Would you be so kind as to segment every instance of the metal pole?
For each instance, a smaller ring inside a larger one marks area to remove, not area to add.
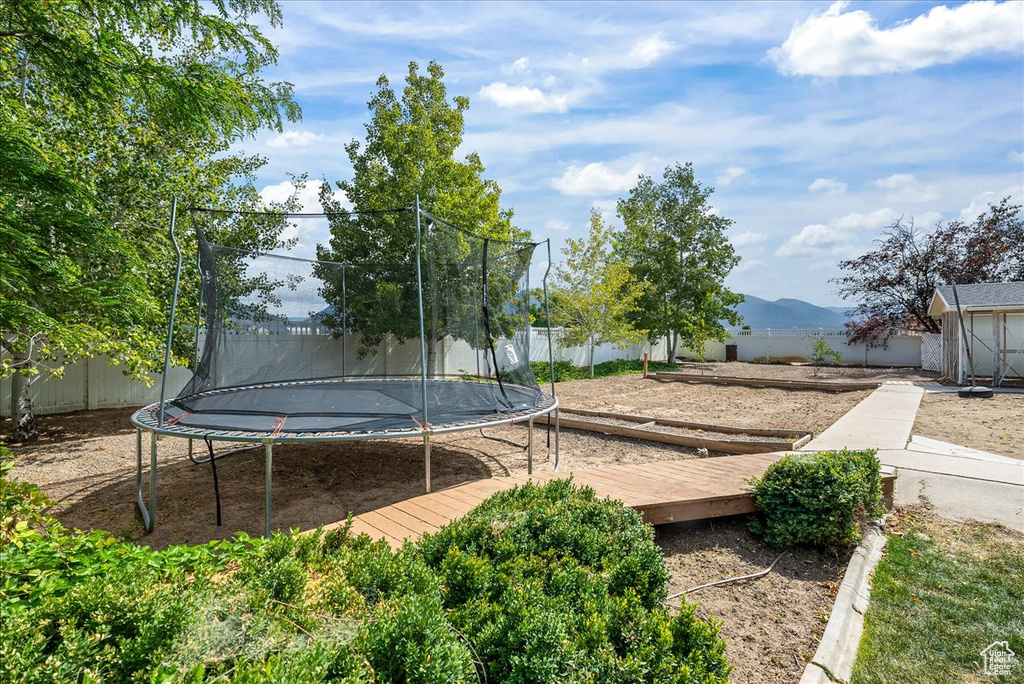
[[[170,314],[170,318],[161,383],[161,389],[158,420],[158,426],[162,427],[164,423],[164,407],[166,396],[166,386],[169,370],[171,349],[173,340],[173,333],[177,301],[179,290],[182,265],[182,253],[175,234],[176,220],[176,212],[178,200],[175,196],[172,201],[172,212],[170,228],[171,239],[176,251],[177,259],[175,279]]]
[[[272,502],[272,477],[273,443],[269,441],[265,443],[265,537],[269,538],[271,534]]]
[[[425,464],[426,474],[426,491],[430,492],[430,450],[427,399],[427,363],[423,296],[423,286],[421,260],[422,239],[419,195],[415,195],[416,267],[418,302],[420,338],[421,380],[422,410],[423,415],[422,426],[424,433]]]
[[[428,430],[423,433],[424,439],[425,467],[425,472],[426,492],[431,493],[431,455],[430,434]]]
[[[346,377],[346,338],[348,333],[347,322],[346,280],[346,265],[342,264],[342,350],[342,377]]]
[[[158,435],[154,430],[151,434],[151,461],[150,465],[151,469],[150,476],[150,531],[154,530],[157,516],[157,477],[156,473],[157,465],[157,453],[158,449],[157,444]]]
[[[528,466],[528,474],[532,476],[533,465],[534,420],[532,417],[528,421],[528,437],[527,444]]]
[[[549,237],[545,242],[547,243],[547,267],[542,282],[547,328],[547,333],[549,352],[549,364],[552,398],[555,398],[555,373],[554,364],[553,341],[551,329],[551,322],[548,292],[548,278],[551,268],[551,242]],[[557,425],[556,423],[556,465],[557,463]]]
[[[148,532],[152,531],[151,520],[149,513],[142,496],[143,487],[142,468],[142,430],[137,427],[136,434],[136,462],[137,466],[136,483],[136,502],[143,520],[145,530]]]
[[[559,469],[560,463],[560,448],[559,438],[560,434],[559,427],[560,412],[559,408],[555,408],[555,459],[554,470],[556,473]]]

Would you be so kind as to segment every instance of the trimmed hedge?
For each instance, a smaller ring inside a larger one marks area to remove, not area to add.
[[[232,541],[155,551],[99,533],[70,532],[51,519],[38,516],[37,489],[0,479],[0,518],[7,533],[0,541],[0,681],[18,683],[103,681],[280,683],[331,682],[459,683],[492,682],[664,682],[725,683],[729,672],[717,626],[697,619],[691,605],[673,617],[663,605],[668,575],[650,529],[635,512],[563,481],[527,486],[497,494],[459,521],[394,553],[386,543],[351,535],[347,529],[253,540],[241,534]]]
[[[876,516],[883,513],[880,470],[880,463],[873,450],[850,451],[844,450],[811,454],[788,454],[768,467],[763,477],[750,479],[759,513],[751,519],[750,529],[772,546],[803,544],[822,546],[839,546],[857,542],[859,538],[858,521],[863,516]]]

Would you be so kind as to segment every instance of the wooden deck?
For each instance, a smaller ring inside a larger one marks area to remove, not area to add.
[[[552,479],[572,477],[575,484],[593,487],[598,496],[616,499],[641,512],[646,521],[654,525],[753,512],[755,507],[746,478],[762,475],[766,468],[784,453],[772,453],[660,462],[573,470],[479,480],[443,489],[353,517],[353,531],[384,539],[397,548],[406,539],[415,539],[463,515],[494,493],[530,481],[541,483]],[[345,523],[336,523],[327,527],[335,527]]]

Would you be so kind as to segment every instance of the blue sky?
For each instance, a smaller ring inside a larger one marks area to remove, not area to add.
[[[376,79],[384,73],[399,90],[410,60],[425,66],[432,58],[444,66],[449,94],[470,97],[463,152],[475,151],[503,190],[502,204],[515,210],[515,222],[539,239],[552,238],[556,256],[565,238],[584,235],[591,206],[614,220],[615,199],[626,196],[640,172],[658,178],[668,164],[692,162],[700,182],[714,187],[714,211],[735,220],[729,234],[743,260],[727,281],[733,289],[768,299],[795,297],[822,305],[840,304],[828,279],[837,275],[837,261],[864,253],[885,226],[902,216],[921,226],[975,216],[1003,196],[1024,199],[1024,3],[821,2],[671,3],[325,3],[284,1],[284,27],[268,31],[281,56],[267,78],[293,82],[304,120],[240,146],[269,159],[258,180],[266,198],[279,198],[290,173],[333,181],[351,176],[344,144],[363,136]],[[310,245],[327,237],[312,227],[299,237]]]

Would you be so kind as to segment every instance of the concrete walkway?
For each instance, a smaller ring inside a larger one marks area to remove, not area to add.
[[[910,383],[886,383],[816,438],[803,447],[800,451],[816,451],[846,448],[855,449],[877,448],[881,464],[899,468],[895,496],[896,504],[915,504],[923,496],[929,500],[937,514],[954,519],[974,519],[1001,523],[1014,529],[1024,531],[1024,461],[987,453],[912,435],[913,426],[925,389]]]

